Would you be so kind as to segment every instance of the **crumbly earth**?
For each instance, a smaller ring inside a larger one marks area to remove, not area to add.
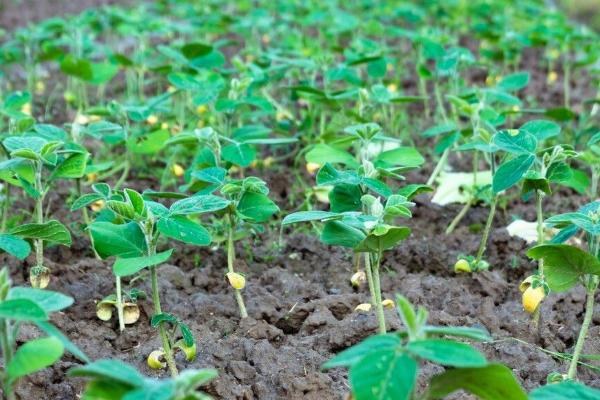
[[[237,244],[237,268],[248,276],[244,293],[250,318],[240,321],[233,295],[224,277],[226,260],[223,248],[199,248],[177,245],[173,257],[159,269],[163,309],[178,316],[189,324],[198,342],[198,358],[188,365],[178,356],[179,366],[193,368],[216,367],[220,376],[205,389],[217,399],[343,399],[349,390],[346,370],[321,371],[320,366],[335,354],[376,332],[375,313],[359,314],[353,311],[357,304],[369,301],[368,288],[353,289],[348,281],[353,272],[351,251],[324,246],[306,230],[285,230],[280,244],[276,227],[255,239],[249,239]],[[481,235],[476,228],[485,222],[488,210],[482,206],[473,207],[452,235],[445,235],[444,230],[459,210],[459,205],[441,207],[431,203],[427,195],[417,198],[413,219],[408,222],[413,230],[411,237],[394,250],[386,253],[383,265],[382,288],[385,299],[401,293],[417,305],[428,308],[430,324],[484,327],[496,338],[493,343],[478,345],[488,358],[508,365],[527,390],[544,384],[549,372],[566,372],[566,362],[543,351],[568,352],[572,350],[583,318],[584,292],[579,290],[549,296],[543,303],[541,324],[536,328],[521,307],[518,284],[537,267],[523,255],[527,244],[519,239],[511,238],[504,228],[516,216],[531,221],[535,218],[534,205],[515,199],[497,213],[487,252],[491,270],[471,275],[456,275],[451,268],[459,253],[474,254]],[[51,197],[51,214],[67,224],[73,232],[74,242],[72,248],[56,247],[46,250],[47,265],[52,269],[53,279],[49,288],[73,296],[74,305],[53,317],[53,322],[91,358],[118,358],[131,363],[150,376],[166,376],[164,372],[151,371],[146,365],[146,356],[160,346],[156,331],[148,323],[153,310],[149,301],[141,300],[141,319],[119,335],[116,321],[102,322],[95,315],[96,303],[115,289],[110,262],[95,260],[78,220],[79,214],[65,212],[64,205],[72,194],[65,186]],[[22,381],[16,390],[21,399],[76,399],[83,386],[82,380],[65,378],[66,371],[80,362],[67,355],[57,364]],[[15,8],[9,0],[0,10],[0,25],[6,29],[43,16],[79,11],[82,5],[99,5],[108,1],[58,2],[60,9],[53,3],[41,1],[34,7]],[[294,183],[288,168],[261,175],[272,189],[273,197],[284,210],[291,210],[298,202],[289,205]],[[536,71],[526,94],[541,106],[561,104],[560,84],[547,87],[543,71]],[[567,189],[554,194],[544,205],[546,214],[573,210],[589,200]],[[596,311],[583,353],[597,353],[600,349],[600,313]],[[16,285],[25,283],[33,257],[22,263],[0,257],[9,266]],[[600,387],[600,377],[589,368],[579,367],[579,378],[589,385]],[[590,87],[579,78],[573,82],[573,100],[587,98]],[[152,188],[154,183],[134,174],[128,184],[141,189]],[[386,316],[391,330],[400,329],[400,321],[394,311],[388,310]],[[409,177],[409,182],[424,182],[431,169],[430,165],[423,171]],[[21,340],[39,334],[32,328],[24,327]],[[440,372],[440,367],[424,365],[425,376]],[[451,163],[458,169],[469,164],[468,160],[454,158]],[[523,61],[524,66],[537,65],[532,51]],[[149,280],[141,279],[133,285],[149,291]],[[15,206],[30,209],[27,203],[18,202]],[[407,82],[407,94],[415,85]]]

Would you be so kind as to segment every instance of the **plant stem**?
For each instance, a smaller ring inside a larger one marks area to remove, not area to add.
[[[441,172],[446,165],[450,150],[450,146],[444,150],[434,170],[428,180],[426,184],[430,186],[431,185],[435,182],[435,180]]]
[[[447,236],[448,235],[451,234],[456,227],[464,217],[472,206],[472,200],[470,197],[467,202],[463,207],[461,210],[455,217],[447,228],[445,232]]]
[[[1,348],[4,366],[8,365],[12,358],[13,352],[9,335],[10,329],[8,325],[8,321],[4,319],[0,319],[0,348]],[[3,381],[2,389],[7,400],[15,400],[15,395],[11,383],[6,376]]]
[[[234,268],[235,251],[233,238],[234,226],[231,216],[227,213],[228,227],[227,250],[227,264],[228,272],[235,273]],[[240,313],[241,318],[247,318],[248,316],[247,312],[242,295],[240,289],[234,289],[234,293],[238,306]]]
[[[379,251],[373,270],[373,278],[374,288],[376,299],[376,308],[377,316],[379,327],[379,334],[386,334],[386,328],[384,312],[382,302],[381,288],[379,272],[381,263],[382,253],[383,252]]]
[[[176,377],[178,373],[177,367],[173,355],[167,331],[165,326],[162,322],[158,327],[162,343],[165,359],[172,377]],[[157,266],[150,266],[151,279],[152,297],[155,315],[162,313],[158,283],[158,279]],[[144,231],[148,250],[148,256],[154,256],[156,253],[156,245],[152,237],[153,226],[148,227],[144,227]]]
[[[474,264],[475,267],[477,268],[481,260],[486,248],[487,242],[493,221],[495,213],[498,197],[497,195],[494,195],[492,202],[490,206],[490,210],[483,234]]]
[[[571,67],[568,61],[564,65],[563,87],[564,97],[564,105],[566,108],[570,108],[570,83]]]
[[[536,203],[537,225],[537,245],[543,244],[544,240],[543,210],[542,207],[543,194],[540,190],[536,190]],[[543,277],[544,271],[543,259],[540,259],[538,265],[538,271],[540,276]]]
[[[118,275],[116,278],[116,303],[117,311],[118,315],[119,327],[120,332],[123,332],[125,328],[123,312],[122,290],[121,285],[121,279]]]
[[[577,366],[583,347],[590,323],[591,323],[593,315],[594,300],[596,289],[598,285],[598,278],[592,278],[596,281],[590,288],[586,288],[587,293],[586,304],[586,308],[584,318],[575,347],[567,375],[568,379],[575,379],[577,371]]]
[[[8,215],[9,208],[10,192],[10,186],[8,182],[4,182],[4,195],[2,207],[2,211],[1,232],[5,232],[7,227]]]
[[[35,201],[35,222],[38,224],[44,224],[44,219],[43,202],[44,196],[42,184],[42,165],[39,161],[36,166],[35,179],[35,189],[38,195]],[[44,271],[43,239],[36,239],[34,242],[36,257],[36,265],[33,271],[30,271],[32,286],[36,287],[40,287],[40,281],[37,277]]]

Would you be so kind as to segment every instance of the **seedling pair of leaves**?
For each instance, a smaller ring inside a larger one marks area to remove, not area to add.
[[[81,398],[86,399],[120,400],[143,399],[166,400],[210,400],[211,397],[200,391],[200,387],[217,377],[217,371],[213,369],[189,369],[184,371],[176,377],[169,379],[158,380],[145,377],[140,372],[130,365],[118,360],[102,359],[83,366],[73,368],[67,373],[71,377],[78,377],[85,378],[87,382]]]
[[[373,336],[342,352],[324,364],[323,368],[349,367],[349,378],[353,396],[356,400],[385,399],[434,399],[443,398],[459,390],[463,390],[484,400],[524,399],[528,398],[509,368],[501,364],[489,363],[481,352],[468,344],[458,341],[462,339],[483,342],[492,340],[487,332],[477,328],[451,327],[440,327],[427,325],[428,312],[422,306],[415,310],[408,300],[399,294],[396,301],[400,318],[404,325],[404,330],[391,334],[382,334]],[[419,375],[419,364],[424,361],[434,363],[450,369],[429,378],[427,389],[420,394],[417,390],[417,379]]]
[[[49,280],[49,270],[43,264],[43,242],[71,246],[71,236],[67,228],[58,221],[54,220],[46,221],[44,214],[44,199],[55,181],[61,179],[76,179],[83,176],[89,155],[87,151],[81,146],[55,139],[63,136],[64,131],[50,125],[34,125],[34,131],[21,136],[12,136],[3,140],[2,144],[11,157],[0,164],[0,177],[8,184],[20,187],[24,192],[35,200],[34,222],[14,228],[10,233],[29,240],[33,240],[36,251],[36,266],[32,268],[30,276],[32,285],[36,287],[46,287]]]
[[[12,287],[7,267],[0,271],[0,345],[3,361],[3,368],[0,380],[0,385],[5,397],[10,400],[16,399],[14,389],[20,379],[26,376],[41,370],[53,364],[60,359],[65,349],[84,362],[89,361],[87,357],[54,326],[49,321],[50,315],[68,307],[73,303],[73,299],[57,292],[23,287]],[[16,345],[20,329],[23,324],[33,324],[48,336],[30,340],[19,346]]]
[[[544,266],[543,273],[540,278],[551,291],[562,292],[569,290],[578,284],[582,285],[587,293],[584,318],[573,354],[567,375],[567,379],[576,379],[577,366],[585,340],[589,326],[592,320],[595,295],[600,281],[600,262],[598,258],[600,251],[599,243],[600,231],[600,202],[597,201],[586,205],[576,212],[557,215],[549,218],[545,222],[549,225],[560,229],[559,233],[552,239],[552,243],[535,246],[526,253],[530,257],[542,261]],[[587,251],[572,245],[561,243],[582,231],[587,247]]]

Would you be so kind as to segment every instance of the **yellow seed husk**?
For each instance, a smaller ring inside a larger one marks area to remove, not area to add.
[[[205,105],[198,105],[196,109],[197,114],[204,114],[207,110],[208,112],[208,107]]]
[[[164,351],[160,350],[156,350],[151,352],[147,359],[147,363],[150,368],[155,369],[162,369],[166,367],[166,362],[162,360],[164,360]]]
[[[310,162],[306,164],[306,170],[308,173],[312,175],[313,174],[321,167],[321,165],[317,163]]]
[[[105,201],[103,200],[97,200],[97,201],[91,204],[90,207],[92,211],[97,212],[101,210],[104,206],[105,205]]]
[[[177,164],[173,164],[172,169],[173,174],[177,177],[179,177],[183,176],[185,171],[183,167],[181,165]]]
[[[395,83],[391,83],[387,86],[387,90],[392,93],[393,93],[397,92],[398,88],[396,84]]]
[[[239,290],[243,289],[245,287],[246,281],[244,276],[240,274],[233,272],[228,272],[226,275],[230,284],[234,289]]]
[[[355,311],[357,312],[366,313],[370,311],[372,307],[373,306],[369,303],[363,303],[356,306]]]
[[[528,276],[527,278],[520,283],[519,288],[520,292],[523,293],[530,287],[533,281],[534,276]]]
[[[147,117],[146,122],[150,125],[154,125],[158,123],[159,121],[158,117],[155,115],[151,115]]]
[[[50,279],[50,274],[48,270],[46,270],[38,274],[30,274],[29,278],[31,286],[34,288],[44,289],[49,285]]]
[[[558,74],[554,71],[550,71],[547,76],[547,83],[550,84],[555,83],[558,78]]]
[[[526,312],[530,313],[534,313],[538,308],[545,297],[545,292],[542,286],[534,288],[530,286],[523,292],[522,299],[523,308],[524,308]]]
[[[382,305],[384,308],[393,309],[395,306],[395,304],[393,300],[389,299],[386,299],[382,301]]]
[[[454,271],[457,273],[468,273],[472,272],[472,270],[470,264],[467,260],[463,259],[460,259],[455,263],[454,267]]]
[[[360,270],[353,274],[350,280],[352,285],[352,286],[357,287],[359,286],[366,281],[366,274],[364,271]]]
[[[139,320],[140,314],[140,310],[137,304],[128,302],[123,304],[123,322],[128,325],[133,324]]]
[[[183,340],[181,339],[175,343],[174,347],[180,349],[184,354],[187,361],[192,361],[196,358],[197,350],[195,342],[192,346],[186,346]]]

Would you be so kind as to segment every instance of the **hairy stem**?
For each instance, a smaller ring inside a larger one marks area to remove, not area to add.
[[[118,317],[119,327],[120,332],[123,332],[125,328],[123,312],[122,290],[121,285],[121,279],[118,275],[116,278],[116,304]]]
[[[451,148],[447,147],[442,154],[442,155],[438,161],[434,170],[427,181],[427,185],[431,186],[444,168],[445,168],[449,154]]]
[[[479,247],[474,264],[476,268],[481,260],[485,251],[489,235],[495,214],[498,197],[497,195],[494,195],[490,208],[489,214],[486,223],[481,241]]]
[[[586,308],[584,318],[575,347],[567,375],[568,379],[575,379],[577,371],[577,366],[583,347],[588,330],[592,320],[595,294],[598,283],[597,278],[593,287],[587,289]]]
[[[447,228],[445,232],[448,235],[452,233],[456,227],[468,212],[472,205],[472,200],[470,197],[461,210],[455,217]]]
[[[235,273],[234,268],[235,252],[233,235],[234,233],[234,224],[232,220],[231,216],[228,215],[228,228],[227,251],[227,264],[228,272]],[[240,313],[241,318],[247,318],[248,316],[247,312],[242,295],[240,289],[234,289],[234,293],[238,306]]]
[[[540,190],[536,190],[536,203],[537,225],[537,245],[543,244],[544,240],[543,210],[542,207],[543,194]],[[544,273],[544,268],[543,259],[540,259],[538,265],[538,271],[540,276],[543,277]]]
[[[376,310],[379,328],[379,334],[386,334],[386,328],[384,312],[382,302],[381,288],[379,271],[380,271],[381,260],[382,256],[382,252],[380,251],[377,256],[376,262],[373,269],[373,278],[374,288],[376,299]]]

